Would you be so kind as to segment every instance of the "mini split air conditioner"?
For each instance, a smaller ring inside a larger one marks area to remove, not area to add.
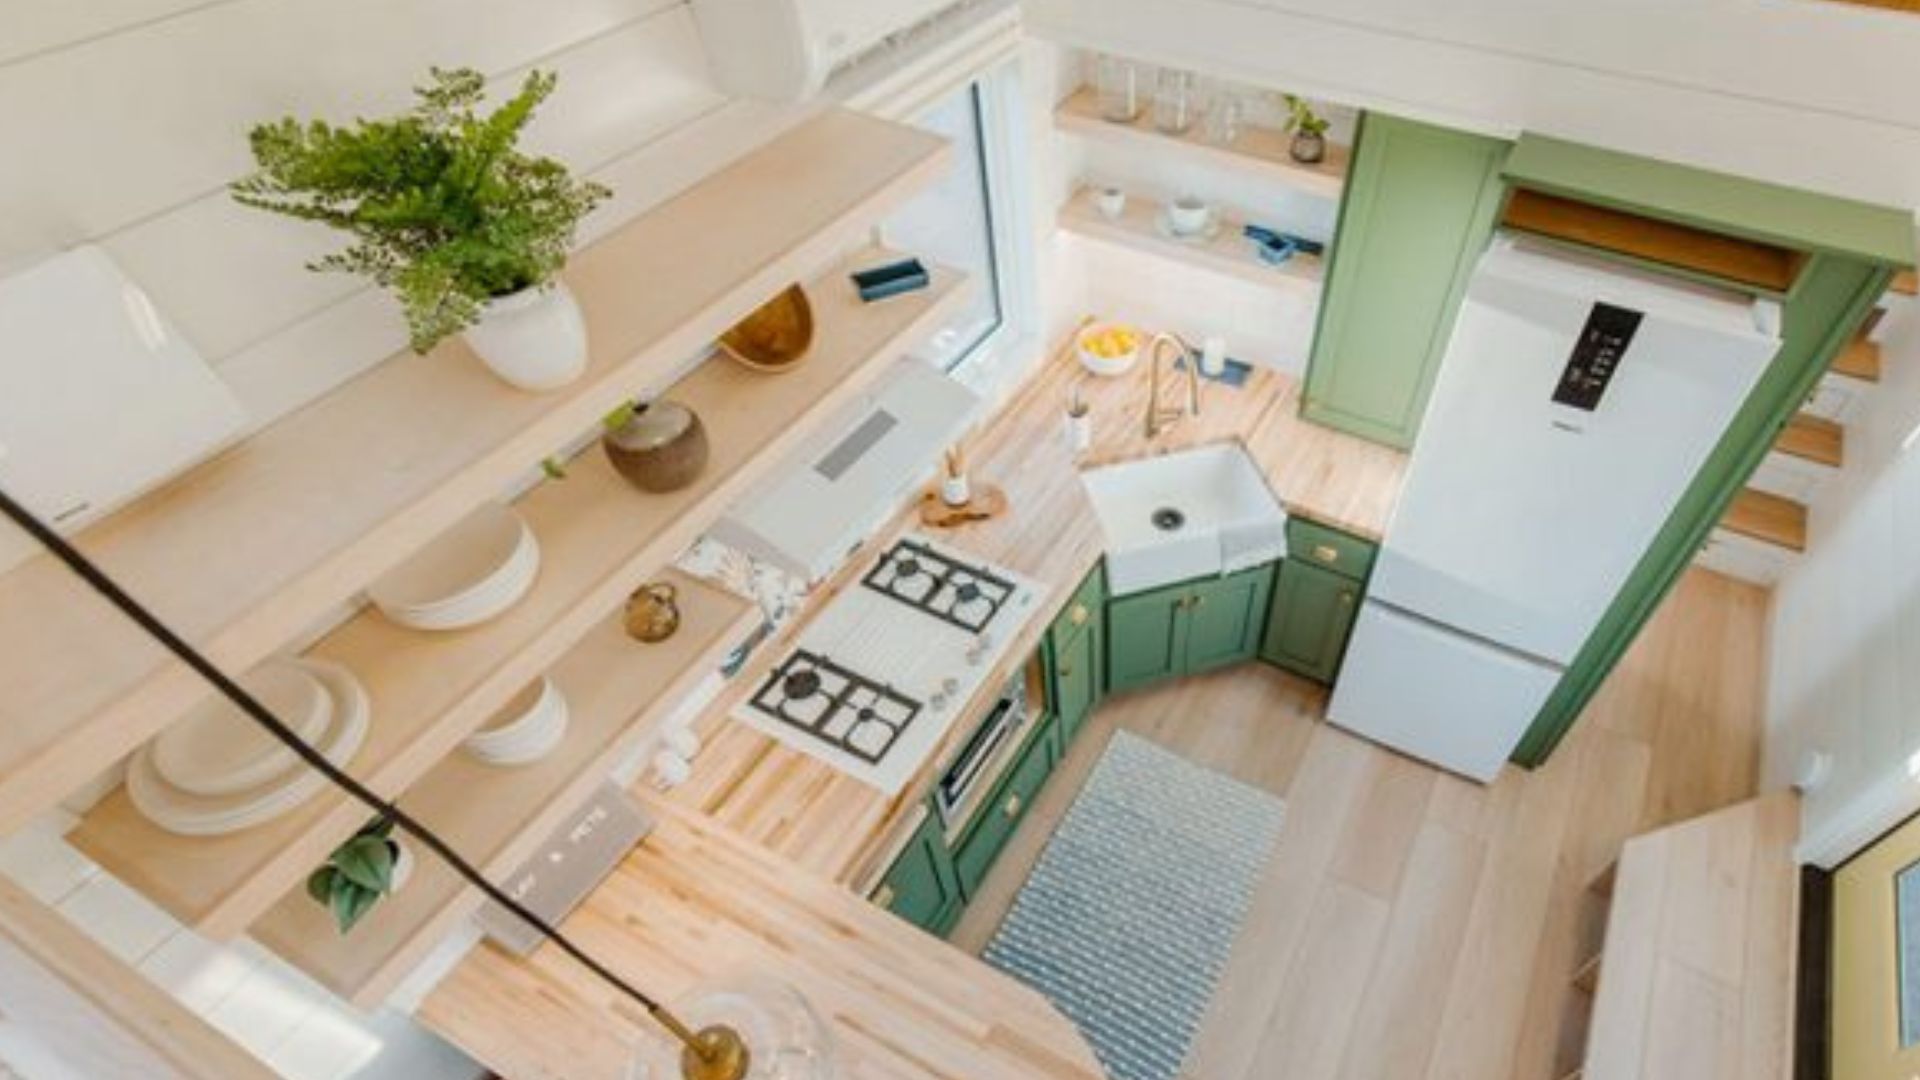
[[[832,72],[884,42],[891,35],[908,30],[961,0],[690,0],[719,87],[734,96],[798,102],[819,93]]]

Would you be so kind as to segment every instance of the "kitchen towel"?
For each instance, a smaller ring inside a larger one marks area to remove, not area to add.
[[[982,957],[1047,996],[1084,1033],[1109,1074],[1118,1080],[1172,1080],[1176,1078],[1283,825],[1284,804],[1280,799],[1188,761],[1142,738],[1118,731],[1055,833]]]

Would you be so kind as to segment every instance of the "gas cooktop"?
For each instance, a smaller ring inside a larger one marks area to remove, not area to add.
[[[880,555],[853,586],[831,600],[799,636],[793,647],[734,711],[734,715],[780,741],[888,792],[896,791],[915,772],[1039,606],[1045,590],[1013,573],[919,534],[907,534]]]

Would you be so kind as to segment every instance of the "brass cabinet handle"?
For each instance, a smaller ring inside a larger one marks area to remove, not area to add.
[[[892,884],[883,884],[873,895],[872,899],[875,904],[884,908],[890,908],[896,898],[896,892]]]
[[[1010,819],[1018,814],[1022,805],[1021,796],[1017,793],[1013,793],[1009,797],[1003,807],[1003,816]]]
[[[1195,595],[1190,598],[1192,607],[1197,608],[1203,605],[1205,596]]]
[[[1343,590],[1339,598],[1342,606],[1351,606],[1355,598],[1355,594],[1350,590]]]
[[[1089,617],[1089,611],[1085,606],[1077,603],[1072,606],[1069,615],[1069,621],[1076,626],[1084,625]]]
[[[1325,563],[1333,563],[1338,561],[1339,553],[1335,547],[1325,544],[1318,544],[1312,550],[1313,559]]]
[[[1059,678],[1064,679],[1071,678],[1073,674],[1073,669],[1071,665],[1067,664],[1060,667],[1057,673]]]

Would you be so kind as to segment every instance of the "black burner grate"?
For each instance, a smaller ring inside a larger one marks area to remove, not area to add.
[[[878,764],[922,710],[921,704],[883,683],[875,682],[816,653],[798,649],[767,675],[750,700],[752,707],[867,762]]]
[[[864,586],[969,632],[983,632],[1014,595],[1017,587],[1012,582],[979,565],[966,563],[947,555],[922,542],[904,538],[880,558],[861,580]]]

